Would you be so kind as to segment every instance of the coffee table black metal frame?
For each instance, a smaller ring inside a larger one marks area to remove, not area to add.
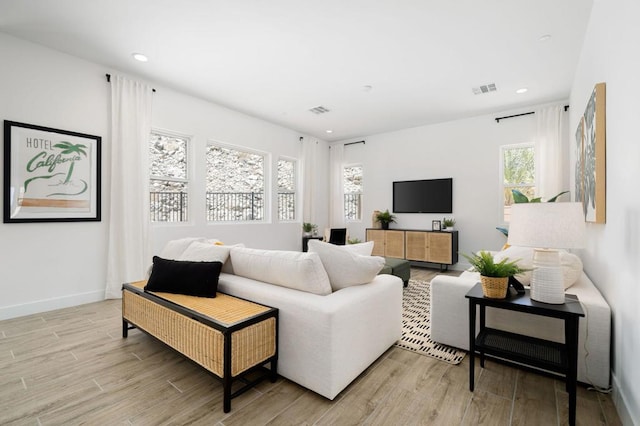
[[[564,304],[548,304],[531,300],[529,290],[522,294],[509,294],[506,299],[492,299],[483,297],[482,284],[478,283],[465,296],[469,302],[470,391],[474,391],[474,370],[476,353],[480,354],[480,365],[484,368],[485,355],[493,356],[515,366],[522,365],[536,368],[563,375],[566,381],[566,389],[569,394],[569,425],[575,425],[577,370],[578,334],[579,318],[585,316],[577,297],[573,295],[566,295]],[[486,307],[523,312],[529,314],[562,319],[565,325],[565,343],[559,343],[487,327],[485,323]],[[480,325],[479,332],[476,336],[476,306],[480,307]]]

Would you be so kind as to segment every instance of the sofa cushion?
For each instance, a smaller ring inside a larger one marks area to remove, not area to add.
[[[203,238],[197,237],[190,237],[168,241],[158,256],[164,259],[172,259],[177,260],[192,243],[197,241],[200,242],[206,242],[207,240]]]
[[[145,291],[162,292],[184,294],[193,296],[214,298],[217,290],[219,276],[222,266],[222,262],[200,262],[172,260],[154,256],[151,275],[145,287]]]
[[[371,256],[374,246],[374,241],[369,241],[367,242],[354,244],[349,244],[344,246],[340,246],[344,248],[344,249],[349,250],[360,255],[367,256]]]
[[[334,291],[351,286],[363,284],[371,282],[384,266],[385,262],[384,258],[376,256],[363,256],[347,246],[339,246],[314,240],[309,240],[309,252],[318,254],[328,275],[331,286]]]
[[[235,275],[294,289],[320,295],[327,295],[331,293],[331,286],[326,272],[317,253],[303,253],[299,252],[255,249],[240,247],[234,247],[231,251],[230,258],[232,262]]]
[[[199,261],[204,261],[209,262],[218,261],[224,264],[228,258],[231,250],[231,246],[218,245],[208,242],[195,241],[194,240],[176,260]]]
[[[518,266],[523,269],[529,269],[529,271],[515,276],[518,281],[524,285],[529,286],[532,274],[534,249],[529,247],[513,246],[509,246],[508,248],[494,255],[494,261],[499,262],[507,258],[511,261],[517,261]]]

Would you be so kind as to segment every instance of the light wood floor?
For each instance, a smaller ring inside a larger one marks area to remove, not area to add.
[[[562,382],[488,361],[485,369],[477,368],[476,392],[468,391],[468,357],[458,366],[392,347],[332,402],[283,378],[273,384],[266,381],[232,401],[232,411],[225,415],[222,410],[222,388],[220,382],[170,349],[137,330],[130,331],[128,339],[121,339],[121,316],[120,301],[110,300],[0,322],[0,425],[155,425],[162,424],[245,425],[339,425],[362,424],[398,425],[422,424],[462,425],[479,424],[502,425],[551,425],[567,423],[567,397]],[[578,425],[620,424],[610,397],[580,388],[578,394]],[[429,279],[439,271],[416,269],[411,271],[414,279]]]

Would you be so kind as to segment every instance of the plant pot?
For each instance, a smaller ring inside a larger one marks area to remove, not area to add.
[[[380,222],[381,224],[381,228],[384,230],[388,230],[389,228],[389,223],[387,222]]]
[[[312,232],[310,230],[309,232],[305,231],[303,233],[304,238],[305,237],[310,237],[312,236]]]
[[[481,280],[483,292],[484,297],[494,299],[503,299],[506,297],[508,288],[508,277],[491,277],[481,276]]]

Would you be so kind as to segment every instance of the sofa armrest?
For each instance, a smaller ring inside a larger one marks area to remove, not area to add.
[[[431,282],[431,339],[440,343],[467,350],[469,349],[469,316],[468,301],[464,296],[478,281],[476,277],[455,277],[444,275],[437,275]]]

